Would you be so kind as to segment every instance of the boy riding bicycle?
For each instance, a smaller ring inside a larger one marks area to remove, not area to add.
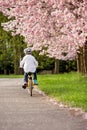
[[[24,56],[22,61],[20,63],[20,68],[23,68],[24,70],[24,83],[22,87],[25,89],[27,87],[28,81],[28,72],[29,72],[33,73],[34,77],[34,84],[38,85],[36,84],[38,84],[37,79],[36,69],[38,66],[38,62],[35,58],[33,55],[32,57],[31,50],[30,48],[25,48],[27,49],[24,49],[25,56]]]

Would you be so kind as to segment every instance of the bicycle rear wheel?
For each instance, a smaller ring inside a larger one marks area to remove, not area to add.
[[[29,77],[28,80],[28,90],[30,94],[31,97],[32,95],[33,84],[32,81],[32,77]]]
[[[32,80],[30,80],[30,96],[32,96]]]

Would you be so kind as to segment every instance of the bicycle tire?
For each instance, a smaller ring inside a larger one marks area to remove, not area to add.
[[[28,88],[30,95],[31,96],[32,96],[32,92],[33,86],[32,81],[32,77],[28,78]]]
[[[32,96],[32,80],[30,80],[30,96]]]

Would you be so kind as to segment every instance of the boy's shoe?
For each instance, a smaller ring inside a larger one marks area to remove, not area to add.
[[[27,83],[23,83],[25,84],[21,86],[23,87],[21,88],[26,89],[27,85]]]
[[[38,85],[38,81],[36,80],[34,80],[34,85]]]

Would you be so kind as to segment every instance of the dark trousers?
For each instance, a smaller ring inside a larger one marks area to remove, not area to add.
[[[28,74],[26,73],[24,73],[24,82],[28,82]],[[36,80],[37,80],[37,75],[36,70],[33,74],[33,79]]]

